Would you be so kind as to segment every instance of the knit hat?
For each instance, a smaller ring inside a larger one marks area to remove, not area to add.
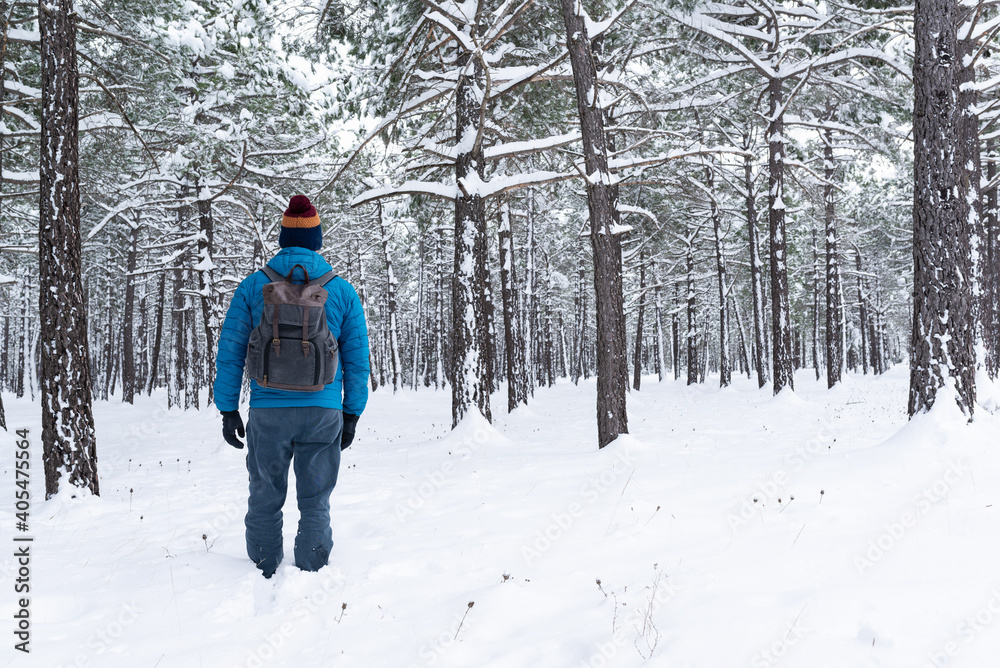
[[[293,246],[318,251],[322,245],[322,235],[319,217],[315,208],[305,195],[296,195],[291,198],[287,209],[282,218],[282,224],[279,236],[279,246],[283,248]]]

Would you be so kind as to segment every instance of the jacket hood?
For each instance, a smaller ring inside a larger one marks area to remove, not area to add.
[[[285,277],[296,264],[301,265],[308,272],[310,279],[314,279],[332,270],[331,265],[318,253],[302,247],[286,247],[281,250],[266,264]],[[293,278],[301,280],[303,278],[297,269]]]

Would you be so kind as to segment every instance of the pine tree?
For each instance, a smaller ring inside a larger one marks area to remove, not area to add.
[[[40,312],[42,333],[42,361],[41,372],[43,456],[47,498],[56,495],[64,475],[69,486],[87,489],[99,495],[95,430],[91,402],[91,381],[87,335],[87,318],[81,272],[78,131],[79,94],[73,0],[39,2],[39,30],[41,38],[42,104],[39,217]]]
[[[959,408],[971,417],[975,404],[975,369],[972,268],[971,262],[972,240],[969,173],[965,170],[968,154],[963,115],[967,113],[959,95],[963,67],[957,34],[965,13],[955,0],[918,0],[915,10],[914,113],[915,174],[913,220],[914,293],[908,413],[912,416],[934,406],[940,389],[947,386]]]

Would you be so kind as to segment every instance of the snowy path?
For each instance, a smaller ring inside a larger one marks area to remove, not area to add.
[[[985,410],[968,426],[946,414],[931,414],[905,426],[906,371],[898,367],[881,379],[856,378],[829,393],[805,371],[796,378],[800,394],[773,398],[744,379],[726,391],[646,378],[643,391],[629,395],[630,434],[599,453],[593,445],[594,382],[538,390],[530,405],[489,425],[468,421],[449,434],[449,396],[443,392],[374,393],[333,495],[335,548],[330,568],[306,574],[290,565],[296,513],[286,505],[286,561],[273,581],[264,581],[244,556],[242,519],[247,504],[244,456],[223,443],[217,413],[164,412],[153,399],[134,406],[97,405],[102,498],[42,500],[38,407],[5,395],[9,426],[31,428],[34,479],[31,656],[13,651],[8,629],[3,665],[44,667],[349,666],[575,667],[580,666],[988,666],[1000,650],[1000,575],[995,565],[1000,533],[1000,460],[997,424]],[[0,537],[8,554],[13,532],[13,435],[3,438]],[[0,560],[0,614],[12,628],[14,562]]]

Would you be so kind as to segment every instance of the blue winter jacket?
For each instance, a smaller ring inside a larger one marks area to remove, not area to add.
[[[341,361],[333,382],[316,392],[287,391],[261,387],[254,380],[250,381],[250,407],[266,407],[314,406],[341,409],[346,413],[360,416],[367,402],[369,369],[369,348],[366,322],[360,300],[354,288],[342,278],[336,277],[326,284],[328,298],[325,306],[329,330],[338,342]],[[238,410],[245,361],[250,334],[259,322],[263,308],[263,288],[270,280],[263,271],[256,271],[241,282],[234,294],[220,334],[217,354],[214,395],[217,408],[222,412]],[[313,279],[331,271],[331,266],[317,253],[301,247],[286,247],[267,264],[284,277],[297,264],[302,265]],[[297,268],[293,278],[297,284],[304,280]]]

